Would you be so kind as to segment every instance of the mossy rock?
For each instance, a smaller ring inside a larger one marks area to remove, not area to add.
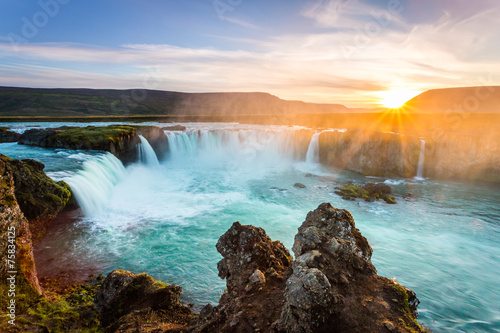
[[[346,185],[342,187],[336,187],[336,191],[334,193],[342,197],[342,199],[352,201],[358,198],[362,199],[368,202],[381,199],[390,204],[396,204],[396,200],[393,196],[389,195],[392,191],[388,185],[381,183],[375,184],[371,183],[367,183],[362,187],[357,185],[351,184]]]

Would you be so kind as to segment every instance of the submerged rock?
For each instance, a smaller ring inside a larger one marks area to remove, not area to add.
[[[381,199],[390,204],[396,204],[394,197],[390,195],[392,191],[390,187],[383,183],[367,183],[362,187],[355,185],[351,184],[341,187],[336,187],[337,191],[333,192],[336,194],[342,196],[342,199],[347,200],[354,200],[358,198],[364,199],[365,201],[369,201]]]
[[[165,326],[170,323],[170,328],[176,328],[184,326],[191,318],[191,310],[180,302],[181,287],[170,285],[166,285],[160,282],[156,281],[150,276],[146,274],[136,274],[120,270],[115,270],[108,275],[97,292],[95,298],[95,304],[96,308],[99,313],[101,325],[108,328],[108,332],[138,332],[146,332],[136,327],[136,322],[148,316],[153,318],[158,326]]]
[[[167,137],[163,131],[158,127],[152,126],[112,125],[100,127],[90,126],[81,128],[79,127],[62,127],[51,129],[31,129],[22,134],[19,140],[19,144],[31,145],[49,148],[57,148],[89,150],[101,150],[110,152],[125,163],[135,162],[138,156],[137,145],[140,142],[139,135],[143,135],[149,142],[160,159],[167,153],[168,146]]]

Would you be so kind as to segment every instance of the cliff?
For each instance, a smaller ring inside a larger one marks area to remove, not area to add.
[[[48,148],[83,149],[84,150],[101,150],[110,152],[125,163],[133,162],[138,158],[137,145],[140,141],[139,135],[144,136],[149,142],[157,154],[161,159],[168,150],[167,138],[165,134],[159,127],[147,126],[110,125],[111,126],[99,127],[89,126],[84,128],[76,127],[62,127],[51,129],[31,129],[23,133],[19,140],[19,144],[30,145]]]
[[[319,136],[320,152],[320,162],[329,166],[362,174],[366,176],[393,177],[411,178],[416,176],[421,156],[422,142],[420,137],[390,133],[350,130],[345,132],[324,132]],[[500,183],[500,150],[497,133],[487,133],[480,135],[449,133],[442,133],[438,136],[422,137],[425,142],[423,158],[423,176],[427,178],[493,182]]]

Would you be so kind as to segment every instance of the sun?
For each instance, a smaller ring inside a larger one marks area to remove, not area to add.
[[[381,103],[384,107],[393,109],[402,107],[407,101],[421,93],[416,91],[406,90],[391,90],[389,91],[385,91],[380,93],[381,99],[382,97]]]

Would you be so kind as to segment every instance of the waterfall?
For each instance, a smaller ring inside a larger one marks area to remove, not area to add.
[[[88,161],[83,164],[83,169],[77,172],[74,176],[64,179],[70,186],[78,203],[82,209],[85,216],[90,216],[99,213],[109,200],[114,186],[125,176],[125,169],[120,160],[110,153],[108,153]]]
[[[306,162],[310,164],[317,163],[319,163],[319,137],[321,133],[315,133],[312,137],[310,142],[306,156]]]
[[[142,163],[148,166],[155,167],[159,166],[159,162],[156,154],[149,142],[141,135],[139,135],[140,141],[141,141],[138,145],[139,159]]]
[[[181,132],[165,131],[168,138],[169,152],[169,157],[171,161],[178,161],[195,158],[200,160],[204,163],[237,162],[241,162],[258,159],[258,162],[269,162],[286,159],[292,159],[294,155],[294,142],[295,134],[294,130],[287,130],[283,131],[243,129],[239,130],[211,130],[203,129],[185,132]]]
[[[423,179],[425,157],[425,140],[421,139],[421,145],[418,164],[417,174],[416,178],[419,179]]]

